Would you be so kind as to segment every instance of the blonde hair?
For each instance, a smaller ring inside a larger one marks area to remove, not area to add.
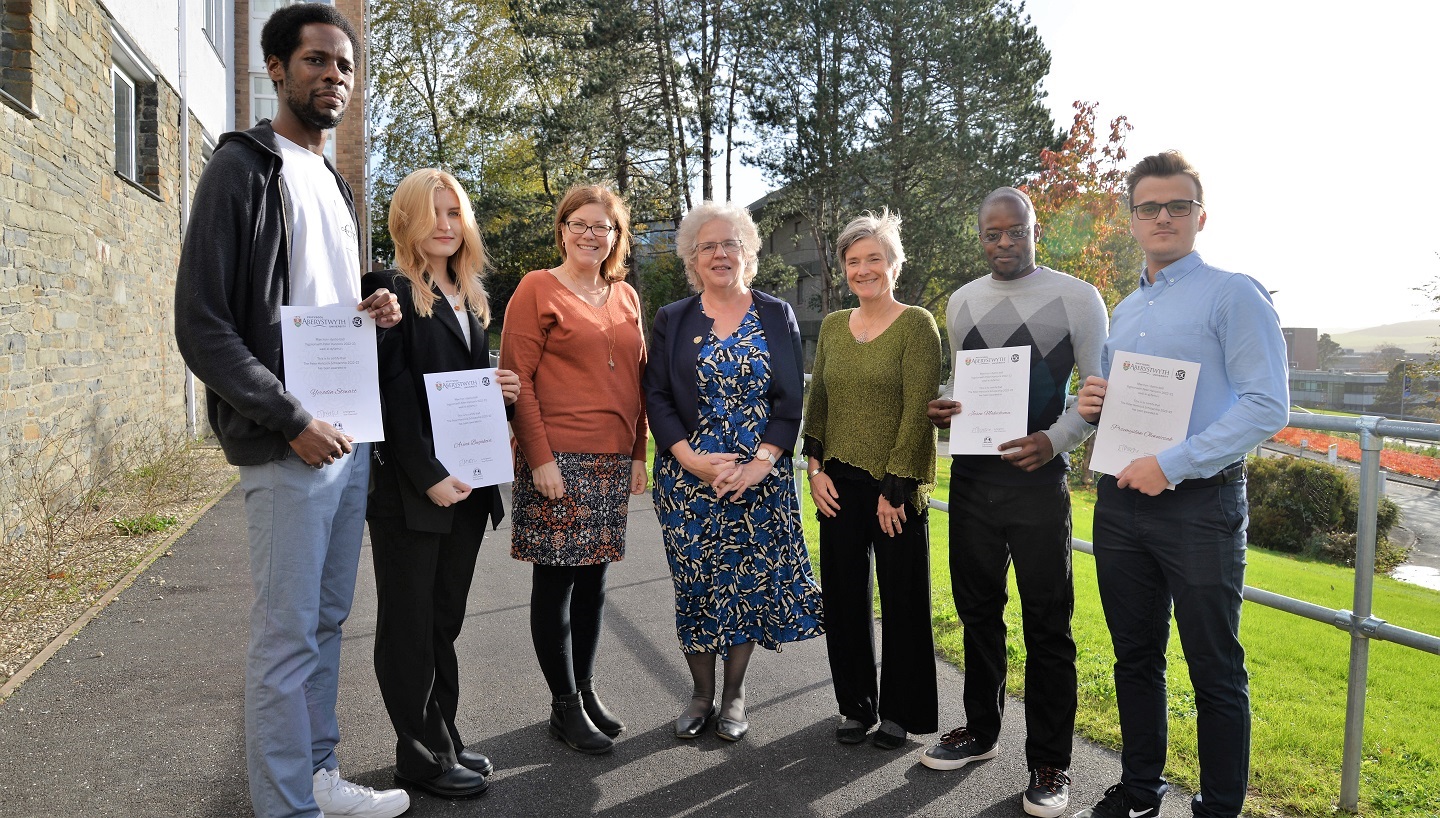
[[[696,271],[695,266],[698,260],[698,235],[702,228],[712,221],[723,220],[732,226],[738,235],[743,247],[741,254],[745,268],[743,280],[746,287],[752,282],[758,271],[758,253],[761,242],[757,226],[748,210],[742,206],[728,202],[706,201],[689,212],[681,222],[676,235],[677,252],[683,260],[686,276],[691,288],[697,292],[703,291],[703,284]]]
[[[601,265],[601,275],[606,282],[619,282],[627,276],[626,262],[630,254],[630,213],[627,205],[618,195],[604,185],[576,185],[568,190],[557,205],[554,222],[554,237],[562,259],[566,257],[564,239],[565,223],[576,210],[588,204],[597,204],[604,208],[615,229],[616,239],[610,253]]]
[[[468,196],[459,183],[451,174],[433,167],[414,171],[402,180],[393,193],[388,224],[395,251],[396,267],[412,284],[412,297],[418,316],[431,317],[438,297],[434,292],[435,282],[429,268],[428,258],[421,248],[424,242],[433,236],[436,223],[434,204],[434,192],[447,189],[459,199],[461,245],[448,260],[447,267],[467,308],[474,313],[482,326],[488,327],[491,315],[487,294],[483,284],[488,258]]]

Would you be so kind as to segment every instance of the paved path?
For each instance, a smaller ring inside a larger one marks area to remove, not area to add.
[[[688,694],[688,676],[673,632],[673,597],[656,521],[647,498],[632,502],[628,557],[613,568],[597,679],[607,702],[630,726],[610,755],[586,758],[546,736],[548,700],[528,636],[529,567],[508,559],[508,530],[490,533],[482,554],[460,647],[464,674],[459,727],[498,764],[489,793],[456,803],[415,793],[410,816],[815,816],[1020,816],[1026,773],[1023,757],[1023,708],[1010,701],[1000,758],[943,774],[918,765],[919,740],[896,752],[834,742],[836,718],[822,639],[756,655],[748,685],[752,733],[733,746],[709,734],[691,743],[674,740],[670,726]],[[239,490],[229,494],[0,708],[0,815],[7,818],[85,816],[249,816],[242,734],[243,669],[249,590],[243,510]],[[362,557],[356,603],[345,633],[339,710],[342,772],[350,779],[377,787],[391,786],[393,735],[383,710],[372,670],[374,587],[368,554]],[[1076,810],[1097,800],[1120,773],[1116,755],[1076,740],[1072,802]],[[961,722],[961,674],[940,662],[941,723],[946,729]],[[1173,791],[1165,804],[1165,816],[1188,815],[1188,797]]]

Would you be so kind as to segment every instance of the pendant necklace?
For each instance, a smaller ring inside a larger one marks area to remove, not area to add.
[[[863,344],[867,343],[870,339],[869,333],[871,324],[863,318],[860,308],[856,308],[855,315],[857,319],[861,324],[861,330],[859,334],[855,336],[857,342]]]

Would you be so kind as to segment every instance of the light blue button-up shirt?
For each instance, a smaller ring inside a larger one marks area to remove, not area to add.
[[[1198,253],[1193,252],[1157,272],[1153,284],[1142,269],[1140,286],[1115,307],[1102,357],[1102,371],[1108,373],[1117,353],[1132,352],[1199,363],[1201,367],[1186,440],[1157,454],[1158,463],[1170,483],[1214,475],[1287,425],[1289,410],[1287,353],[1278,317],[1268,292],[1258,281],[1246,275],[1227,272],[1205,264]]]

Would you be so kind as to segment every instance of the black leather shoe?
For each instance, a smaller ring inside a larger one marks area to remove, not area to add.
[[[464,767],[488,777],[493,773],[494,767],[492,761],[485,755],[473,749],[463,749],[457,755],[457,761]]]
[[[708,713],[699,717],[682,714],[675,722],[675,734],[678,739],[693,739],[698,737],[707,723],[718,715],[718,709],[713,702]]]
[[[854,726],[841,726],[836,728],[836,741],[843,744],[858,744],[863,743],[870,728],[855,721]]]
[[[733,742],[741,740],[748,732],[749,726],[748,721],[723,718],[717,720],[715,731],[721,739]]]
[[[594,691],[592,679],[584,679],[577,682],[577,688],[581,695],[584,709],[597,729],[612,739],[620,735],[625,729],[624,723],[604,706]]]
[[[908,735],[904,734],[898,735],[881,730],[877,730],[871,736],[871,742],[875,747],[886,750],[892,750],[897,749],[905,745],[908,740]]]
[[[570,747],[582,753],[594,755],[609,752],[613,747],[613,740],[598,730],[584,710],[580,693],[556,697],[552,703],[552,711],[548,725],[548,730],[551,736],[566,743]]]
[[[483,793],[489,786],[486,776],[463,766],[457,765],[433,778],[423,780],[404,777],[397,772],[395,776],[396,780],[404,786],[417,788],[434,795],[450,799],[474,797]]]

